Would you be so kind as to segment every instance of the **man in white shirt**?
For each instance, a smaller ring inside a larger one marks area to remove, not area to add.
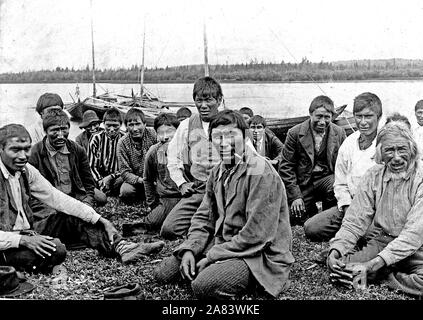
[[[27,163],[30,154],[31,138],[27,130],[22,125],[10,124],[0,128],[0,265],[10,265],[16,268],[29,271],[50,272],[53,266],[60,264],[65,259],[66,249],[64,245],[69,246],[82,244],[96,249],[102,254],[109,257],[120,256],[123,263],[133,262],[143,255],[161,250],[164,245],[163,241],[149,244],[138,244],[124,241],[111,222],[101,216],[91,207],[63,193],[51,185],[40,173],[37,169]],[[28,202],[31,196],[60,212],[38,220],[34,216]]]
[[[209,123],[216,114],[223,98],[223,94],[220,84],[214,79],[210,77],[204,77],[197,80],[194,85],[193,93],[193,97],[198,113],[191,115],[191,117],[182,121],[168,147],[168,168],[171,179],[176,183],[183,197],[179,203],[174,207],[166,218],[163,224],[160,232],[161,236],[167,239],[172,239],[184,236],[187,232],[190,225],[191,218],[203,200],[206,182],[209,176],[210,171],[220,160],[219,154],[212,145],[209,136]]]
[[[304,229],[306,237],[313,241],[327,241],[331,239],[340,228],[344,215],[350,204],[364,173],[375,164],[374,160],[377,130],[382,113],[382,104],[379,98],[373,93],[366,92],[359,95],[354,99],[353,112],[358,130],[346,138],[339,149],[338,155],[335,166],[334,193],[337,200],[337,205],[322,212],[312,217],[305,222]]]
[[[417,124],[413,129],[413,134],[419,148],[419,150],[423,150],[423,100],[420,100],[416,103],[415,108],[415,117],[416,115]]]

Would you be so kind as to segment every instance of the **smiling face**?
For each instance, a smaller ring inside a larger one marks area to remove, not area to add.
[[[244,137],[242,131],[233,124],[227,125],[220,125],[212,129],[211,136],[213,145],[219,152],[221,158],[225,165],[231,165],[235,164],[236,160],[236,156],[241,157],[244,151]]]
[[[194,101],[200,116],[201,120],[205,122],[210,122],[213,116],[217,114],[219,105],[220,105],[222,99],[217,99],[212,96],[213,95],[208,94],[205,94],[201,95],[197,95]]]
[[[381,152],[382,160],[391,172],[398,173],[405,172],[408,168],[411,161],[411,151],[409,141],[404,137],[390,134],[386,136],[381,142]]]
[[[68,124],[60,124],[58,125],[54,125],[50,126],[46,129],[46,133],[47,139],[48,139],[51,146],[56,149],[59,149],[64,146],[69,135],[69,131],[70,127]]]
[[[17,137],[9,138],[5,144],[3,148],[0,149],[0,156],[2,161],[8,170],[13,174],[17,171],[22,171],[27,163],[30,155],[31,141],[29,137],[25,136],[21,137]]]
[[[90,136],[98,132],[99,132],[100,128],[100,121],[93,121],[95,122],[91,122],[88,126],[83,129],[86,130]]]
[[[379,119],[375,111],[370,108],[365,108],[360,111],[354,113],[354,117],[357,127],[362,135],[366,136],[370,136],[376,132],[378,127]]]
[[[104,123],[105,131],[107,136],[112,139],[114,138],[118,135],[121,124],[119,121],[115,120],[105,120]]]
[[[415,112],[416,119],[418,124],[420,125],[418,126],[423,126],[423,108],[418,108]]]
[[[332,113],[328,111],[323,107],[322,107],[315,109],[310,115],[311,123],[313,128],[316,132],[323,133],[329,125],[332,120]]]
[[[157,128],[157,140],[163,143],[170,141],[173,137],[176,131],[176,129],[174,126],[170,125],[162,125]]]
[[[132,138],[136,140],[141,138],[146,126],[145,124],[139,116],[135,116],[137,117],[132,118],[127,121],[127,127],[128,131]]]

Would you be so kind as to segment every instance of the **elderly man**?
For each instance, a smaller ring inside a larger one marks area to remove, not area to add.
[[[44,116],[49,110],[56,109],[63,109],[64,104],[61,98],[58,94],[52,93],[45,93],[40,96],[37,102],[35,110],[41,116],[33,125],[29,127],[29,132],[32,139],[33,144],[40,142],[44,138],[45,132],[43,128],[42,120]]]
[[[291,210],[291,224],[303,224],[306,219],[317,213],[316,201],[322,200],[324,210],[336,205],[333,189],[335,164],[340,146],[346,137],[345,130],[332,123],[332,117],[335,112],[333,100],[326,96],[317,96],[311,103],[309,109],[310,119],[293,127],[288,131],[279,168],[279,173],[284,181]]]
[[[170,177],[177,185],[183,198],[171,211],[164,221],[161,230],[161,236],[168,239],[173,239],[184,236],[187,232],[190,225],[191,218],[198,208],[204,196],[206,182],[209,176],[211,170],[219,160],[219,156],[217,152],[211,145],[209,138],[209,124],[212,119],[217,113],[223,98],[222,88],[216,80],[210,77],[204,77],[197,80],[194,85],[193,92],[193,97],[198,113],[194,114],[189,118],[181,122],[173,138],[170,142],[168,148],[168,166]]]
[[[143,111],[137,108],[132,108],[126,113],[124,122],[128,132],[120,139],[117,145],[117,151],[119,163],[119,169],[122,180],[124,181],[121,187],[119,196],[124,202],[131,203],[138,199],[142,200],[145,199],[144,183],[143,179],[145,158],[148,151],[151,146],[157,143],[156,132],[151,128],[146,127],[146,120]]]
[[[164,260],[155,270],[155,278],[160,282],[177,281],[181,276],[190,281],[194,294],[200,298],[211,298],[226,299],[249,292],[254,284],[259,284],[270,294],[275,297],[288,287],[289,270],[294,259],[291,253],[292,237],[289,221],[289,211],[284,186],[277,172],[265,158],[261,157],[246,142],[245,136],[248,127],[241,114],[236,111],[226,110],[219,113],[210,123],[209,130],[212,143],[220,155],[221,162],[213,168],[208,179],[204,198],[200,206],[192,218],[187,240],[174,251],[174,255]]]
[[[403,122],[391,122],[384,126],[380,131],[377,137],[376,148],[376,165],[367,171],[345,215],[340,229],[330,243],[330,249],[327,261],[328,267],[332,273],[331,278],[350,285],[353,275],[347,271],[351,269],[351,263],[356,263],[373,279],[381,279],[386,278],[388,286],[394,289],[398,289],[406,293],[419,296],[423,296],[423,170],[419,161],[417,145],[411,132]],[[380,233],[369,241],[366,246],[359,250],[355,247],[357,240],[365,234],[368,228],[372,223],[380,229]]]
[[[117,231],[110,221],[102,217],[91,207],[63,193],[54,187],[41,175],[39,171],[27,162],[30,154],[31,144],[31,138],[23,125],[11,124],[0,128],[0,265],[9,265],[19,269],[30,271],[51,272],[53,267],[61,263],[65,259],[66,249],[64,245],[69,246],[82,244],[95,249],[105,256],[112,257],[120,257],[123,263],[131,263],[146,254],[158,251],[163,247],[164,243],[160,242],[141,244],[125,241]],[[37,219],[33,214],[28,202],[32,196],[59,212],[42,219]]]
[[[64,193],[77,199],[91,206],[98,205],[105,205],[107,201],[107,197],[99,189],[95,190],[95,184],[90,169],[86,153],[82,147],[75,142],[68,139],[70,127],[70,122],[68,117],[62,109],[49,110],[43,117],[43,125],[46,135],[41,142],[36,143],[32,148],[31,155],[29,159],[29,163],[39,170],[42,175],[55,187]]]
[[[350,204],[355,194],[362,177],[368,169],[375,165],[374,158],[376,147],[376,138],[378,126],[382,115],[382,104],[379,97],[372,93],[366,92],[355,97],[353,107],[353,113],[358,131],[347,137],[340,147],[335,166],[335,170],[334,193],[338,204],[312,217],[305,222],[304,229],[306,237],[313,241],[327,241],[331,239],[340,228],[344,215]]]

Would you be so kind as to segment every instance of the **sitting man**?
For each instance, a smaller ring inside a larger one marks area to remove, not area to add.
[[[317,213],[316,202],[320,200],[324,210],[336,205],[333,189],[334,179],[334,169],[339,148],[346,137],[345,130],[332,123],[332,118],[335,111],[333,102],[328,96],[319,96],[313,99],[309,108],[310,119],[293,127],[288,131],[279,168],[279,173],[284,181],[291,210],[291,224],[303,224],[307,218]]]
[[[192,115],[192,113],[190,109],[186,107],[180,107],[176,113],[176,116],[179,122],[180,122],[188,118]]]
[[[128,132],[117,144],[117,149],[120,175],[123,181],[124,181],[120,189],[120,193],[119,197],[125,202],[130,203],[137,199],[141,200],[145,199],[144,183],[143,182],[145,156],[151,146],[157,143],[156,132],[151,128],[147,128],[145,122],[145,116],[142,110],[136,108],[132,108],[126,113],[124,122]]]
[[[156,131],[159,142],[150,148],[145,158],[144,175],[144,183],[146,200],[151,212],[140,221],[132,223],[126,223],[122,225],[124,235],[129,234],[145,233],[151,231],[160,230],[163,222],[173,207],[179,202],[182,197],[178,188],[174,181],[170,178],[167,166],[167,151],[169,142],[173,137],[179,124],[179,122],[175,115],[168,113],[160,113],[154,120],[154,128]]]
[[[173,255],[167,258],[155,269],[154,274],[157,281],[164,283],[176,281],[182,277],[190,281],[194,294],[199,298],[211,298],[226,299],[247,293],[258,284],[274,297],[289,287],[289,277],[290,267],[294,260],[292,253],[292,236],[289,220],[289,211],[284,186],[277,172],[265,158],[258,156],[255,150],[246,143],[245,137],[248,126],[238,111],[223,110],[210,123],[209,130],[212,143],[219,152],[221,160],[211,171],[203,201],[192,218],[187,239],[174,251]]]
[[[184,236],[187,232],[190,225],[191,218],[198,208],[204,196],[206,182],[209,176],[210,170],[219,162],[219,154],[212,146],[209,140],[209,123],[216,114],[223,98],[223,94],[220,84],[214,79],[210,77],[204,77],[197,80],[194,85],[193,94],[193,98],[199,113],[194,114],[188,119],[181,122],[173,138],[170,142],[168,148],[168,168],[171,179],[176,183],[183,197],[179,203],[174,207],[166,218],[162,226],[161,232],[161,236],[167,239],[173,239]]]
[[[141,244],[124,241],[110,221],[102,217],[91,207],[63,193],[55,188],[41,175],[39,171],[27,162],[31,147],[31,138],[23,125],[10,124],[0,128],[0,254],[0,265],[8,265],[28,271],[51,272],[53,267],[63,262],[66,255],[66,247],[82,243],[89,247],[96,249],[106,257],[120,257],[123,263],[133,262],[145,254],[160,251],[165,243],[161,242]],[[40,220],[34,216],[28,202],[32,196],[58,211],[58,212]]]
[[[342,220],[355,194],[361,180],[366,171],[375,165],[374,158],[376,147],[376,138],[378,127],[382,114],[382,104],[380,99],[373,93],[366,92],[355,97],[353,107],[353,113],[356,125],[358,130],[346,138],[339,149],[335,167],[334,193],[338,204],[312,217],[305,222],[304,229],[306,237],[313,241],[328,241],[334,236],[341,226]]]
[[[125,134],[120,130],[122,123],[122,118],[118,109],[114,108],[110,108],[104,113],[103,120],[105,130],[93,135],[89,141],[88,154],[88,158],[92,174],[97,187],[107,195],[118,195],[123,181],[120,175],[118,164],[117,146],[119,139]]]
[[[368,275],[370,280],[387,280],[388,287],[421,297],[423,293],[423,172],[419,158],[417,145],[411,132],[405,124],[400,122],[391,122],[384,126],[378,134],[376,144],[376,160],[377,164],[367,171],[345,215],[340,229],[330,243],[327,265],[331,272],[332,279],[350,285],[353,275],[346,270],[351,270],[352,264],[364,270],[364,274]],[[366,246],[359,250],[355,247],[358,239],[363,236],[372,223],[380,229],[380,233],[368,242]]]
[[[387,117],[385,124],[389,123],[393,121],[398,121],[402,122],[407,125],[407,126],[411,131],[411,124],[406,116],[403,115],[397,112],[394,112],[394,113]]]
[[[254,115],[254,114],[251,108],[247,107],[243,107],[239,109],[239,111],[242,115],[247,124],[251,123],[250,122],[250,120]]]
[[[415,108],[415,113],[417,124],[417,125],[413,127],[413,133],[420,150],[423,150],[423,100],[420,100],[416,103]]]
[[[277,168],[280,161],[281,157],[282,150],[284,145],[276,136],[276,135],[266,130],[266,121],[262,116],[258,115],[254,115],[249,121],[249,127],[253,138],[253,142],[254,146],[259,154],[269,159],[272,164]]]
[[[54,109],[63,109],[64,104],[61,98],[58,94],[52,93],[45,93],[40,96],[37,102],[35,110],[40,116],[39,120],[37,120],[34,124],[30,126],[28,130],[32,139],[33,144],[40,142],[44,138],[45,134],[42,121],[43,117],[49,110]]]
[[[31,155],[29,159],[29,163],[40,171],[41,174],[56,188],[68,195],[90,206],[99,205],[105,205],[107,201],[107,197],[100,191],[95,189],[95,185],[91,173],[87,157],[83,148],[74,142],[68,139],[70,126],[70,122],[68,117],[63,110],[59,109],[47,111],[43,118],[43,124],[46,135],[41,142],[36,143],[32,148]]]
[[[75,142],[82,146],[88,155],[88,149],[90,138],[95,134],[103,130],[100,126],[101,121],[93,110],[86,110],[83,115],[83,119],[79,126],[79,128],[83,129],[83,132],[78,135],[75,139]]]

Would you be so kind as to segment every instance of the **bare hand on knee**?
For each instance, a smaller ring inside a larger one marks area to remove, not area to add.
[[[180,271],[183,278],[184,279],[188,279],[191,281],[193,280],[196,274],[195,269],[196,265],[195,263],[195,259],[192,251],[186,250],[188,251],[185,251],[182,257],[182,259],[180,267]]]
[[[53,241],[52,243],[53,238],[49,236],[47,236],[35,234],[35,235],[30,236],[22,235],[21,238],[19,245],[27,248],[33,251],[38,255],[44,258],[47,256],[51,256],[51,252],[57,251],[56,250],[56,245]]]
[[[291,205],[291,211],[292,213],[295,218],[301,219],[303,214],[305,211],[305,204],[303,199],[301,198],[297,198],[299,199],[294,200]]]
[[[109,239],[110,242],[113,246],[113,239],[115,234],[118,234],[118,232],[111,222],[108,220],[102,217],[98,220],[98,221],[103,224],[104,227]]]
[[[202,259],[198,262],[196,266],[198,271],[198,273],[199,273],[208,266],[211,263],[206,257]]]

